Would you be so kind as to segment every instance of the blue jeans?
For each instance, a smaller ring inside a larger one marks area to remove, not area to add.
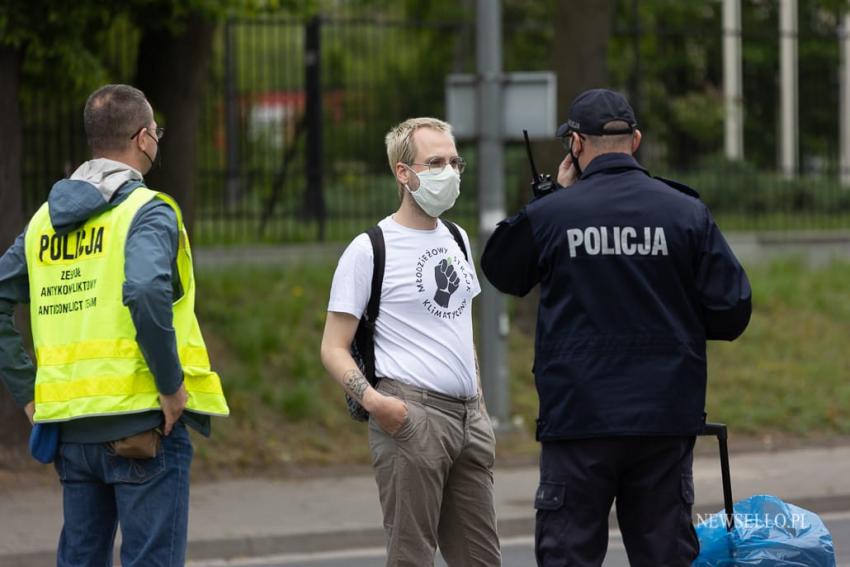
[[[121,562],[123,567],[175,567],[184,565],[188,522],[189,472],[193,450],[186,427],[178,422],[169,436],[163,438],[158,456],[151,459],[129,459],[116,456],[107,444],[61,443],[55,465],[63,488],[64,524],[59,543],[57,558],[57,567],[108,567],[112,565],[114,540],[119,523],[122,531]]]

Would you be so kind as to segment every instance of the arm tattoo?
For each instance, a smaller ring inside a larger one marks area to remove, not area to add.
[[[356,401],[362,401],[364,393],[369,387],[369,383],[363,375],[358,369],[350,369],[344,376],[343,382],[345,387]]]

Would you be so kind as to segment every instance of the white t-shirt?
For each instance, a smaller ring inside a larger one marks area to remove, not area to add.
[[[385,270],[375,333],[375,363],[377,376],[391,378],[407,384],[461,398],[472,398],[477,392],[471,310],[473,298],[481,292],[473,263],[467,262],[462,251],[444,224],[439,221],[436,229],[422,230],[403,227],[389,216],[378,223],[384,235],[386,254]],[[370,294],[373,269],[373,250],[368,236],[364,233],[356,237],[341,256],[333,279],[328,311],[349,313],[359,319],[365,312]],[[471,250],[466,232],[460,229],[467,251],[471,256]]]

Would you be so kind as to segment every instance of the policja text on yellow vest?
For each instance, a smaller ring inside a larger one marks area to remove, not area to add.
[[[179,242],[177,268],[184,293],[173,305],[173,323],[188,396],[187,410],[204,414],[226,416],[229,412],[219,376],[211,370],[207,350],[194,312],[195,288],[191,253],[179,206],[168,195],[138,186],[120,205],[89,218],[83,226],[67,234],[57,235],[51,224],[47,202],[34,215],[26,231],[25,246],[30,285],[31,321],[37,363],[34,422],[61,422],[85,417],[136,413],[160,409],[159,396],[154,378],[135,340],[136,332],[129,310],[123,303],[125,248],[129,228],[138,210],[154,198],[163,200],[175,210],[178,220]]]

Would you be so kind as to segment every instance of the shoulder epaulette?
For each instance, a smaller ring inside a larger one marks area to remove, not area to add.
[[[662,182],[670,187],[687,195],[695,198],[700,199],[700,195],[697,191],[685,184],[672,180],[657,176],[654,176],[654,178]]]

